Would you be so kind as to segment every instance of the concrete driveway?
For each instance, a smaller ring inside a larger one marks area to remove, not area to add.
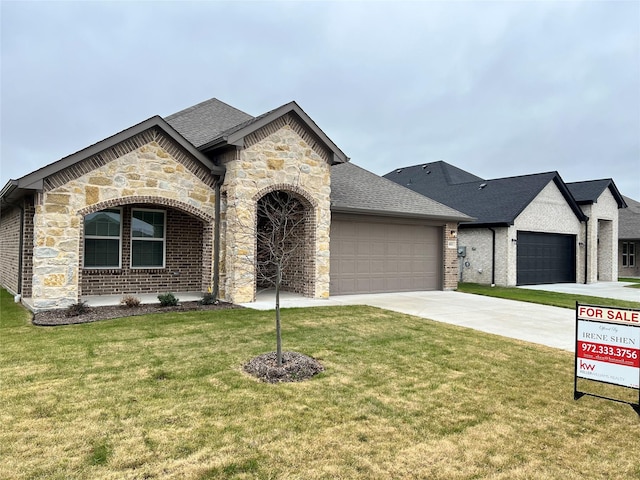
[[[448,291],[431,291],[429,292],[411,292],[334,296],[327,300],[311,299],[284,292],[281,296],[281,308],[293,307],[352,305],[368,305],[470,328],[489,333],[561,349],[573,352],[575,348],[575,310]],[[583,294],[611,298],[618,298],[640,301],[640,290],[626,288],[619,282],[605,282],[597,284],[570,284],[544,285],[526,288],[556,291],[573,294]],[[257,302],[242,304],[246,307],[262,310],[274,309],[274,292],[263,292],[257,296]]]
[[[574,352],[575,336],[575,314],[573,310],[448,291],[430,291],[375,294],[334,296],[326,300],[310,299],[287,293],[281,295],[281,308],[296,307],[348,305],[368,305],[474,329],[494,334],[549,346]],[[271,291],[258,295],[256,302],[242,304],[246,307],[262,310],[274,309],[274,295]]]

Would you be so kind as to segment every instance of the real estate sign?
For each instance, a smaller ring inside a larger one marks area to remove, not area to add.
[[[576,304],[576,340],[575,363],[575,377],[639,390],[639,402],[640,406],[640,310]],[[585,393],[577,392],[577,387],[573,395],[577,398]]]

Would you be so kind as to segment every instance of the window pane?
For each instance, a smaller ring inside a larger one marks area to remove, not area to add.
[[[121,216],[119,210],[109,209],[87,215],[84,220],[85,236],[111,236],[120,237],[120,228]]]
[[[160,241],[152,241],[134,240],[132,243],[132,267],[163,267],[163,256],[164,242]]]
[[[164,212],[134,211],[133,213],[132,226],[132,236],[140,238],[164,238]]]
[[[112,240],[108,239],[97,239],[87,238],[85,241],[84,264],[84,268],[99,267],[106,267],[119,268],[119,247],[120,243],[119,239]]]

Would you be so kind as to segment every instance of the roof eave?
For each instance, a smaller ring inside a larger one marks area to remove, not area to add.
[[[0,203],[9,204],[11,203],[22,195],[21,191],[18,186],[19,181],[12,179],[7,182],[7,184],[0,191]]]
[[[421,213],[401,212],[374,209],[353,207],[342,205],[331,204],[331,211],[337,213],[348,213],[362,215],[379,216],[401,218],[406,218],[430,220],[453,222],[463,222],[468,221],[473,218],[466,216],[419,214]]]
[[[465,222],[460,224],[459,227],[460,229],[483,228],[490,228],[509,227],[514,225],[514,222],[500,221],[498,222]]]
[[[153,127],[158,127],[163,131],[191,155],[200,161],[215,176],[222,176],[225,171],[224,167],[216,165],[197,149],[164,120],[160,116],[155,116],[68,156],[39,169],[11,182],[16,182],[16,187],[22,190],[33,190],[38,191],[42,190],[45,178],[73,165],[78,162],[97,154]]]
[[[618,209],[628,208],[628,204],[625,201],[623,196],[619,191],[613,180],[614,179],[610,179],[610,183],[608,187],[611,191],[614,198],[618,204]]]
[[[560,176],[556,171],[553,180],[556,185],[565,199],[568,203],[570,207],[574,212],[579,221],[583,222],[587,221],[588,217],[584,213],[574,198],[566,184]]]

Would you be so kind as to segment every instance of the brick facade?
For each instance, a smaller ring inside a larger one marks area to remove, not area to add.
[[[32,290],[32,268],[33,262],[32,258],[34,231],[33,220],[35,209],[33,196],[27,195],[16,205],[3,208],[0,214],[0,284],[13,294],[21,293],[23,297],[30,297]],[[19,241],[22,234],[22,242]]]
[[[576,242],[583,242],[583,226],[569,206],[556,185],[551,181],[515,220],[514,225],[508,227],[482,228],[461,228],[458,239],[459,245],[466,247],[466,257],[460,260],[460,281],[484,284],[491,284],[493,280],[497,286],[516,286],[517,279],[517,231],[535,231],[549,233],[571,234],[576,236]],[[576,248],[577,281],[583,280],[582,270],[579,266],[581,261],[581,251]],[[495,257],[493,251],[494,231],[495,233]]]
[[[457,223],[448,223],[444,226],[443,233],[443,273],[442,286],[443,290],[456,290],[458,283],[458,272],[459,266],[457,252],[457,240],[458,234]]]
[[[206,291],[208,280],[203,284],[203,270],[202,253],[204,249],[203,242],[204,237],[203,232],[205,227],[202,221],[176,209],[166,209],[166,253],[165,268],[131,268],[131,217],[133,208],[154,209],[161,209],[157,204],[133,204],[122,207],[123,232],[122,239],[122,265],[120,269],[82,269],[80,295],[134,294],[178,292],[199,292]],[[207,274],[204,278],[210,278],[211,267],[208,263]],[[81,260],[83,242],[81,240]]]
[[[0,214],[0,280],[10,293],[15,294],[19,291],[19,271],[20,247],[21,243],[20,238],[22,231],[21,225],[22,221],[22,212],[20,208],[16,207],[10,207],[8,208],[3,208]]]

